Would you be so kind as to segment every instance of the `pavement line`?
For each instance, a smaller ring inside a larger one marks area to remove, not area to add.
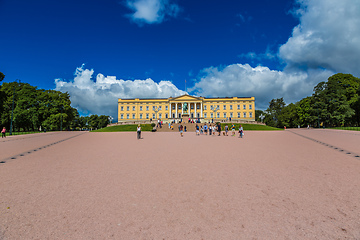
[[[50,143],[46,145],[35,148],[13,156],[5,158],[0,160],[0,166],[5,163],[11,160],[14,160],[20,157],[22,157],[31,153],[36,152],[43,149],[51,146],[68,140],[79,136],[84,134],[88,132],[81,132],[81,133],[64,139],[51,143]]]
[[[349,155],[355,157],[355,158],[360,159],[360,154],[354,153],[345,149],[329,144],[318,140],[313,138],[308,137],[298,133],[294,132],[290,130],[287,130],[290,132],[297,135],[307,139],[313,141],[322,145],[333,149],[343,153],[347,155]]]

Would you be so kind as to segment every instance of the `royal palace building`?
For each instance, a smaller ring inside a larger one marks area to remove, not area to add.
[[[158,119],[165,121],[189,118],[194,119],[199,119],[202,121],[208,121],[212,120],[216,121],[227,120],[231,119],[236,120],[255,121],[255,97],[234,97],[212,98],[198,97],[187,95],[183,95],[178,97],[146,99],[134,98],[136,99],[118,99],[118,122],[123,122],[146,121]]]

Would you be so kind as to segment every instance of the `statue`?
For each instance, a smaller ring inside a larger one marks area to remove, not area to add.
[[[183,111],[185,111],[185,113],[188,109],[187,103],[184,103],[183,106]]]

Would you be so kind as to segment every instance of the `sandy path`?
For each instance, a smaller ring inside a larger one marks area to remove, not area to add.
[[[246,132],[245,138],[229,137],[195,136],[195,133],[186,133],[182,139],[178,133],[144,133],[144,139],[136,140],[135,133],[87,133],[71,138],[70,133],[59,133],[59,137],[67,140],[21,157],[8,160],[0,166],[0,239],[289,239],[360,239],[360,162],[358,158],[316,142],[312,139],[329,140],[329,135],[336,147],[347,141],[360,141],[360,136],[356,134],[340,139],[338,131],[294,130],[273,132]],[[19,141],[11,141],[5,150],[2,146],[1,151],[8,155],[9,145],[13,144],[20,148]],[[347,150],[359,153],[359,147],[353,146]],[[44,140],[42,135],[35,141],[43,141],[41,145],[53,139]],[[295,133],[307,134],[311,139],[300,136]]]

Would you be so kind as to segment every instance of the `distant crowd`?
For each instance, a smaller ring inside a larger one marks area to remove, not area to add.
[[[236,134],[236,129],[234,124],[233,123],[229,129],[229,125],[225,125],[224,130],[223,132],[222,128],[220,123],[214,124],[209,124],[209,127],[205,122],[204,126],[199,126],[197,123],[195,126],[195,131],[196,135],[200,136],[201,135],[208,135],[216,136],[216,132],[218,136],[221,136],[221,132],[224,136],[229,136],[229,132],[231,129],[231,136],[235,136]],[[180,124],[179,127],[179,131],[182,138],[183,136],[183,132],[187,132],[187,127]],[[239,134],[239,138],[243,138],[244,132],[242,125],[239,125],[238,134]],[[173,129],[172,124],[168,126]]]

